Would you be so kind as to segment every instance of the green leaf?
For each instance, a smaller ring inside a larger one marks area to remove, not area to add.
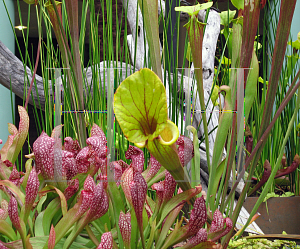
[[[260,83],[264,84],[264,80],[262,77],[259,77],[258,80]],[[266,82],[266,86],[268,86],[268,81],[265,81]]]
[[[35,4],[35,0],[23,0],[25,3],[30,4]]]
[[[65,214],[55,227],[55,231],[56,237],[55,242],[56,244],[67,234],[69,230],[79,218],[77,214],[80,207],[80,204],[76,205]],[[84,218],[81,219],[84,221]],[[45,218],[45,213],[44,216]],[[44,248],[46,248],[45,246]]]
[[[109,229],[107,230],[111,230],[111,222],[110,217],[108,212],[103,215],[103,216],[96,220],[92,222],[93,226],[97,229],[97,231],[101,234],[105,232],[105,226]],[[117,235],[117,230],[116,233]]]
[[[161,224],[167,215],[175,208],[180,204],[189,200],[193,197],[201,192],[202,188],[201,186],[197,186],[196,188],[190,189],[172,197],[165,205],[163,208],[160,221],[159,222],[156,228],[158,229],[158,228]]]
[[[286,192],[279,197],[288,197],[295,196],[295,194],[291,192]]]
[[[114,181],[110,181],[109,183],[108,181],[108,192],[112,203],[113,209],[113,213],[114,217],[118,220],[118,217],[121,211],[125,212],[125,209],[124,204],[122,200],[120,192],[115,182]],[[119,226],[118,222],[116,222],[116,224],[118,235],[118,239],[120,248],[123,248],[123,241]]]
[[[232,10],[227,10],[229,11],[223,11],[220,13],[221,23],[219,24],[226,26],[230,24],[234,18],[235,14],[236,14],[236,10],[230,11]]]
[[[195,169],[193,170],[194,176],[192,174],[192,182],[191,184],[193,188],[194,186],[195,188],[196,184],[201,184],[200,177],[200,159],[199,142],[198,138],[197,131],[193,126],[187,126],[187,130],[193,133],[193,140],[194,152],[194,156],[192,160],[193,162],[193,166],[191,166]]]
[[[262,48],[262,44],[256,41],[254,41],[254,48],[256,51],[256,47],[258,51],[260,49]]]
[[[250,69],[248,76],[245,91],[245,100],[244,114],[245,120],[248,120],[249,115],[250,111],[255,99],[257,96],[257,86],[259,74],[259,63],[256,55],[253,49],[253,53],[250,66],[252,69],[251,71]],[[238,139],[239,142],[241,138],[239,136]]]
[[[142,13],[143,13],[144,27],[145,25],[146,34],[149,47],[150,54],[150,58],[153,71],[157,74],[160,79],[162,79],[161,63],[160,46],[159,34],[158,15],[158,1],[148,0],[138,0],[139,5]]]
[[[223,34],[225,38],[228,42],[227,48],[228,46],[229,57],[232,58],[232,48],[233,32],[232,34],[233,29],[231,28],[227,28],[226,26],[226,28],[221,30],[221,34]]]
[[[47,242],[48,238],[48,236],[44,236],[42,237],[33,237],[29,238],[29,241],[34,249],[42,249]],[[23,249],[23,245],[21,240],[17,240],[6,244],[5,245],[15,249]],[[79,249],[84,248],[82,244],[75,242],[73,242],[72,246],[68,247],[71,249]],[[64,237],[61,241],[56,244],[55,249],[59,249],[63,248],[63,245],[66,239]]]
[[[57,197],[49,203],[45,211],[45,213],[43,217],[43,228],[45,235],[49,235],[51,224],[51,222],[54,216],[60,208],[60,199],[61,198]]]
[[[213,2],[210,2],[202,4],[197,3],[199,4],[192,6],[187,6],[175,7],[175,11],[179,11],[187,13],[191,16],[192,15],[197,15],[200,10],[206,9],[210,8],[213,4]]]
[[[300,43],[300,31],[297,35],[297,39]]]
[[[151,210],[155,210],[156,203],[151,197],[147,195],[146,200],[146,201],[149,206]]]
[[[11,145],[9,147],[7,143],[9,142],[10,138],[8,140],[5,144],[0,151],[2,160],[8,160],[13,164],[14,164],[22,148],[27,136],[29,128],[29,117],[25,108],[21,106],[18,106],[18,110],[20,118],[19,129],[17,130],[15,126],[11,124],[9,124],[9,131],[12,135],[11,139],[13,139],[13,141]]]
[[[230,65],[231,63],[231,59],[230,59],[225,56],[223,56],[221,63],[225,65]]]
[[[297,54],[294,54],[290,56],[286,56],[287,58],[287,71],[285,77],[287,79],[289,79],[298,63],[299,57]],[[300,43],[299,44],[300,46]]]
[[[47,199],[47,195],[43,196],[39,201],[37,207],[37,212],[40,213],[42,212],[42,207],[44,203]]]
[[[137,248],[138,240],[138,236],[139,234],[138,229],[138,225],[135,212],[133,208],[132,208],[130,212],[131,214],[131,247],[132,249]]]
[[[114,97],[114,112],[121,128],[126,138],[132,143],[145,144],[146,140],[152,140],[157,137],[164,129],[168,118],[167,111],[166,91],[161,81],[156,74],[149,69],[144,68],[125,79],[118,88]]]
[[[147,242],[147,249],[151,249],[153,244],[155,232],[156,231],[155,226],[156,228],[156,218],[154,221],[153,220],[150,226],[151,226],[151,230],[149,238]]]
[[[37,217],[35,223],[35,234],[36,238],[38,236],[45,236],[44,230],[43,227],[43,218],[45,211],[41,212]]]
[[[147,183],[148,188],[152,186],[153,184],[162,180],[165,176],[165,171],[167,171],[163,168],[165,167],[161,167],[157,173],[156,176],[155,176],[151,179]]]
[[[263,202],[265,202],[269,199],[273,197],[279,197],[279,195],[274,193],[273,191],[272,193],[270,193],[266,194],[265,198],[264,198]]]
[[[211,98],[211,100],[214,106],[220,105],[219,104],[217,100],[219,96],[219,86],[217,85],[215,85],[212,91]]]
[[[231,0],[232,3],[238,10],[243,9],[244,9],[244,0]]]
[[[1,220],[0,218],[0,234],[2,234],[8,237],[9,239],[13,241],[17,239],[16,234],[14,230],[11,225],[4,220]]]
[[[0,183],[0,187],[1,185],[6,187],[10,189],[9,190],[13,192],[17,198],[17,200],[19,199],[22,203],[23,205],[25,202],[25,196],[22,192],[15,184],[8,180],[1,180]]]
[[[229,86],[223,85],[220,87],[220,91],[226,91],[225,99],[225,103],[224,107],[223,112],[220,117],[219,124],[214,145],[213,151],[212,166],[209,172],[209,181],[219,182],[220,179],[216,179],[216,171],[217,173],[216,165],[218,165],[222,158],[222,155],[226,140],[227,136],[232,124],[233,112],[232,114],[233,106],[231,96],[231,90]],[[209,202],[210,208],[213,212],[215,211],[214,202],[215,202],[215,198],[217,191],[217,184],[209,184],[207,192],[207,201]]]
[[[294,48],[299,50],[300,48],[300,42],[297,38],[297,40],[293,42],[288,42],[288,45],[290,45]]]
[[[220,164],[218,166],[216,171],[216,175],[215,179],[219,179],[216,181],[215,180],[215,184],[216,186],[214,187],[218,188],[218,184],[219,182],[218,180],[220,179],[224,171],[225,165],[225,163],[226,159],[222,160]]]
[[[64,216],[67,212],[67,202],[65,196],[60,190],[55,187],[51,185],[48,185],[45,187],[40,191],[38,192],[41,193],[56,192],[59,196],[61,201],[61,205],[62,213]]]
[[[229,43],[229,55],[232,60],[231,67],[235,68],[239,67],[241,54],[242,39],[243,25],[243,16],[239,18],[234,20],[233,22],[233,26],[230,32]],[[232,88],[237,76],[237,70],[232,70],[230,78],[230,81],[229,86]]]
[[[186,231],[186,226],[182,227],[181,226],[183,219],[180,219],[182,220],[176,222],[175,227],[173,231],[166,239],[164,245],[160,248],[165,249],[170,248],[171,245],[173,245],[175,240]]]
[[[216,245],[214,242],[206,241],[207,242],[203,242],[199,244],[192,248],[197,249],[209,249]]]
[[[153,141],[149,141],[147,145],[147,148],[151,154],[155,157],[164,168],[167,169],[174,178],[178,183],[179,187],[184,191],[191,189],[191,185],[190,184],[188,175],[184,172],[184,169],[181,164],[178,154],[174,149],[172,146],[162,145],[158,138]]]
[[[169,230],[173,225],[176,218],[179,214],[184,204],[185,203],[183,203],[170,212],[170,213],[167,217],[164,224],[158,239],[157,244],[157,248],[160,248],[166,240],[166,238],[169,232]]]
[[[31,158],[32,159],[28,159],[25,164],[26,173],[25,174],[24,179],[21,185],[24,189],[26,189],[27,183],[28,178],[30,173],[32,169],[32,165],[33,159]]]
[[[186,59],[191,62],[193,62],[191,49],[190,42],[188,42],[188,45],[186,55]]]

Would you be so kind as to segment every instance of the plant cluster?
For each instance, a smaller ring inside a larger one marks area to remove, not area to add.
[[[130,145],[125,155],[131,162],[130,166],[121,160],[112,162],[108,160],[109,150],[104,132],[95,123],[91,129],[90,137],[86,139],[87,147],[81,148],[77,140],[68,137],[64,139],[63,148],[59,137],[62,127],[56,127],[49,137],[44,131],[34,143],[33,148],[33,153],[26,163],[26,173],[18,172],[14,164],[12,167],[11,151],[16,156],[18,152],[15,148],[22,146],[22,142],[18,138],[28,132],[29,119],[24,108],[19,106],[21,121],[19,129],[10,124],[14,133],[10,136],[1,152],[0,191],[1,201],[0,218],[1,248],[55,248],[78,248],[83,246],[90,248],[166,248],[182,242],[181,248],[191,248],[198,245],[202,248],[212,248],[218,240],[229,232],[233,225],[231,219],[223,217],[222,213],[217,209],[214,213],[211,225],[207,225],[207,212],[204,196],[194,198],[201,193],[201,185],[184,191],[177,187],[177,183],[168,170],[164,169],[154,156],[151,156],[148,167],[144,170],[144,154],[141,149]],[[182,168],[194,157],[192,140],[183,136],[177,137],[173,140],[175,148],[172,156],[176,156]],[[193,208],[189,216],[185,215],[176,220],[186,202],[193,203]],[[165,127],[161,132],[168,134]],[[173,196],[177,188],[177,194]],[[185,184],[180,183],[184,188]]]
[[[263,238],[251,238],[251,237],[250,233],[248,238],[242,238],[235,241],[230,240],[228,247],[229,249],[233,249],[235,248],[237,249],[242,248],[255,249],[264,248],[268,249],[279,248],[287,249],[288,248],[300,248],[298,244],[297,246],[295,241],[282,240],[276,239],[273,241]]]

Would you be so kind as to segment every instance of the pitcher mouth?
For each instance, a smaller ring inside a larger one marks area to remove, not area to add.
[[[170,145],[174,144],[177,140],[179,136],[179,132],[178,128],[172,121],[168,120],[167,121],[166,125],[164,129],[156,139],[159,139],[159,142],[163,145]],[[147,145],[148,141],[148,140],[145,141],[137,143],[134,143],[136,147],[140,148],[144,148]]]
[[[164,129],[160,134],[159,136],[160,142],[161,144],[166,145],[170,145],[174,144],[177,140],[179,136],[179,132],[178,128],[172,121],[168,120],[167,121],[166,125]]]
[[[140,148],[144,148],[146,146],[147,140],[139,143],[134,143],[136,147]]]

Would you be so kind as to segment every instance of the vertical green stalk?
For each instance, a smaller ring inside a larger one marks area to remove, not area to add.
[[[263,133],[270,121],[271,115],[280,77],[281,72],[284,58],[292,20],[295,7],[296,3],[296,0],[281,0],[281,7],[279,21],[277,29],[275,44],[272,63],[270,76],[265,106],[262,121],[259,138]]]
[[[72,105],[73,110],[77,110],[81,109],[80,103],[80,97],[78,83],[76,76],[72,77],[72,75],[70,71],[75,72],[75,68],[71,52],[68,46],[67,42],[66,35],[62,26],[61,3],[53,0],[49,0],[45,5],[49,13],[52,25],[59,45],[64,65],[66,68],[70,68],[70,70],[66,70],[67,74],[69,90],[71,91],[71,95]],[[86,138],[85,127],[84,119],[80,119],[76,114],[75,116],[77,137],[81,146],[84,147]],[[60,9],[58,12],[58,8]]]
[[[257,211],[258,208],[263,201],[270,188],[274,178],[278,170],[281,163],[281,159],[283,155],[285,148],[287,142],[293,127],[294,127],[295,120],[298,113],[299,107],[300,109],[300,105],[299,88],[297,91],[297,100],[296,107],[294,111],[293,115],[289,123],[287,131],[285,135],[284,140],[281,146],[280,151],[280,152],[277,158],[276,163],[266,184],[262,192],[253,209],[250,214],[250,216],[243,228],[240,234],[242,234],[244,229],[249,225],[251,219]]]
[[[76,86],[78,93],[78,106],[80,110],[84,110],[83,89],[83,80],[81,64],[79,44],[79,37],[78,14],[78,1],[66,0],[65,2],[69,24],[71,39],[70,41],[73,47],[72,51],[74,66],[74,74]],[[79,139],[81,146],[85,145],[86,135],[86,131],[84,117],[84,113],[74,114],[79,116],[79,132],[80,136]]]
[[[139,5],[143,14],[144,20],[144,24],[146,32],[147,39],[149,47],[150,54],[150,58],[153,71],[157,74],[160,79],[162,80],[161,60],[160,51],[159,31],[158,20],[158,3],[157,1],[149,0],[138,0]]]
[[[277,30],[274,50],[271,71],[267,94],[266,98],[260,131],[258,137],[260,138],[265,131],[270,122],[270,120],[273,108],[275,97],[277,90],[281,72],[286,49],[289,34],[290,30],[290,26],[292,19],[295,6],[296,0],[291,1],[283,0],[281,3],[281,7],[279,21]],[[249,177],[253,175],[256,165],[259,159],[260,155],[267,140],[264,140],[261,146],[258,150],[255,156],[249,171]],[[249,188],[250,183],[248,182],[244,187]]]
[[[203,31],[205,24],[199,22],[197,17],[200,9],[204,9],[209,8],[212,4],[212,2],[201,5],[193,6],[188,9],[184,7],[176,8],[177,11],[183,11],[187,12],[190,16],[190,21],[184,26],[187,28],[193,60],[195,71],[196,78],[197,82],[197,88],[199,96],[201,109],[203,111],[202,116],[204,128],[205,138],[206,153],[208,168],[210,173],[210,177],[213,177],[213,170],[210,163],[209,148],[209,144],[207,122],[205,109],[204,96],[203,80],[202,69],[202,51],[203,35]],[[211,197],[207,194],[208,198]]]

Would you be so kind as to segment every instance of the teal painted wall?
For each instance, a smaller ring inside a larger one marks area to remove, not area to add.
[[[15,50],[15,39],[7,13],[5,7],[6,6],[10,14],[11,19],[13,24],[15,19],[14,14],[14,4],[13,0],[5,0],[5,4],[4,6],[3,0],[0,0],[0,39],[14,54]],[[12,114],[11,102],[11,98],[10,91],[6,88],[0,85],[0,139],[2,139],[3,143],[0,147],[1,148],[6,141],[9,135],[7,123],[13,123]],[[14,95],[13,97],[13,104],[14,102]]]
[[[300,2],[298,1],[297,1],[295,9],[292,23],[290,32],[292,37],[292,39],[294,42],[297,38],[298,31],[299,33],[300,31]]]

